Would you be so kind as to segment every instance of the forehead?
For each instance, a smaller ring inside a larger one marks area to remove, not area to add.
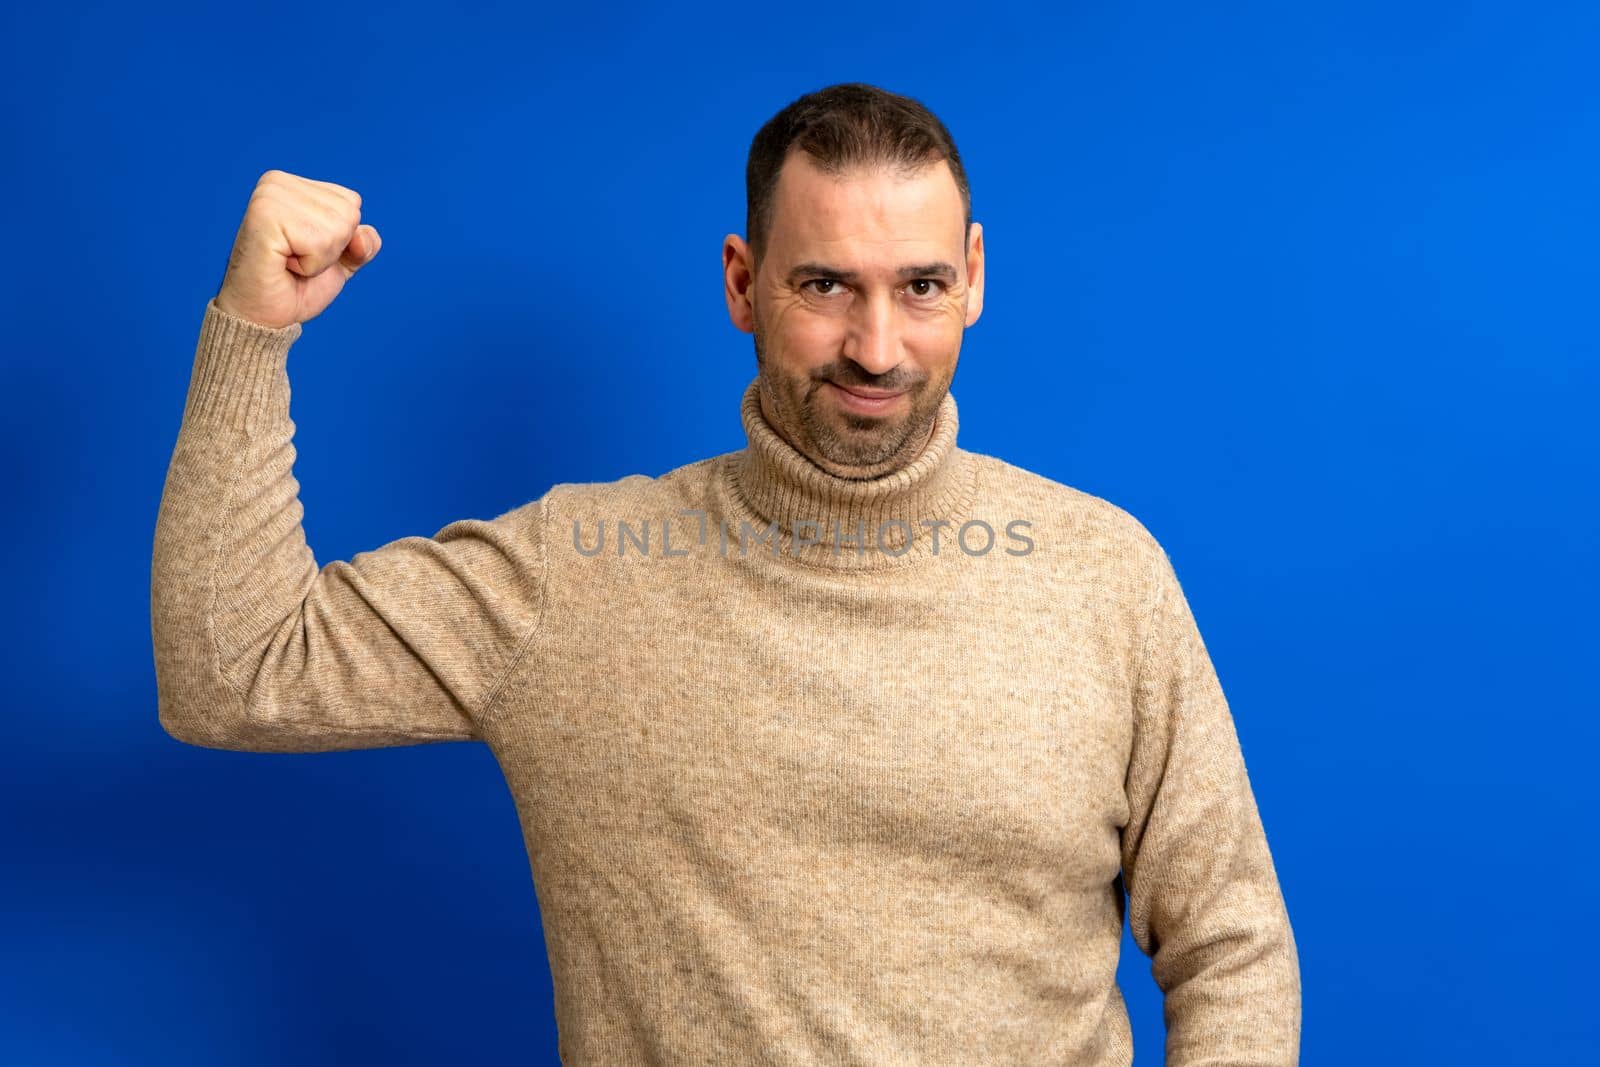
[[[948,163],[939,160],[910,174],[886,167],[854,168],[836,176],[820,169],[803,151],[792,151],[780,171],[774,198],[769,244],[774,255],[787,261],[830,255],[840,258],[908,257],[932,251],[961,259],[965,222],[965,208]]]

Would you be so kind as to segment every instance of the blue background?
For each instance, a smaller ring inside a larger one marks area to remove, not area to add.
[[[964,444],[1105,497],[1137,515],[1170,551],[1229,697],[1301,950],[1306,1065],[1600,1063],[1593,990],[1596,511],[1597,18],[1594,7],[1496,4],[957,6],[918,4],[538,9],[477,3],[463,6],[8,6],[0,26],[6,95],[4,429],[9,579],[0,769],[0,1060],[9,1064],[556,1063],[551,991],[535,897],[510,795],[486,746],[448,745],[300,756],[219,753],[176,743],[158,725],[149,625],[150,540],[201,322],[255,179],[269,167],[354,187],[386,240],[381,255],[305,333],[290,359],[306,532],[320,562],[529,501],[554,483],[651,474],[743,444],[736,401],[754,371],[751,338],[730,326],[721,292],[719,242],[744,228],[743,167],[750,136],[785,102],[830,82],[861,79],[920,98],[947,122],[965,158],[988,251],[988,297],[955,376]],[[1120,968],[1141,1064],[1161,1063],[1161,1005],[1145,959],[1127,939]]]

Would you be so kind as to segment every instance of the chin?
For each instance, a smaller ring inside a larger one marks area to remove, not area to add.
[[[911,417],[911,413],[904,413],[888,415],[865,415],[847,412],[835,412],[833,421],[848,431],[861,436],[881,436],[897,432],[906,424]]]

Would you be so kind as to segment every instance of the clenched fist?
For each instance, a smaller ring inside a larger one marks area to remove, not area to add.
[[[340,292],[348,279],[375,256],[382,242],[375,228],[360,222],[361,196],[346,187],[270,169],[259,178],[239,229],[216,301],[222,311],[273,329],[305,322],[320,314]]]

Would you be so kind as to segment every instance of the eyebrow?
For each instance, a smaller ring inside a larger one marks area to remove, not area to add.
[[[852,283],[860,279],[858,272],[841,269],[817,262],[806,262],[793,267],[788,274],[788,281],[792,284],[802,278],[824,278]],[[901,266],[896,275],[903,280],[915,278],[932,277],[954,284],[959,276],[956,269],[948,263],[941,261],[932,263]]]

